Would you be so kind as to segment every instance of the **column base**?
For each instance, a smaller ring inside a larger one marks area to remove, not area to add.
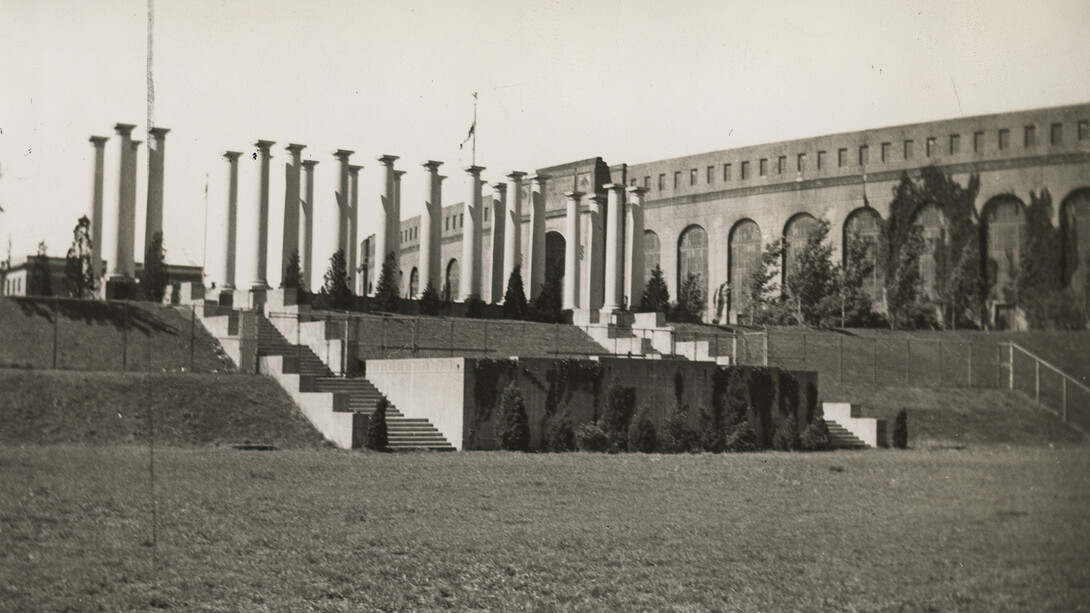
[[[133,300],[137,299],[138,287],[134,279],[122,276],[109,279],[105,282],[105,298],[108,300]]]
[[[603,307],[599,312],[599,322],[611,325],[623,327],[632,327],[635,318],[633,314],[618,307]]]

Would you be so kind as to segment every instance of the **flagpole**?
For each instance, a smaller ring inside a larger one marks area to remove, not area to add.
[[[476,137],[477,131],[476,127],[477,119],[477,92],[473,93],[474,100],[474,104],[473,131],[472,154],[472,166],[476,166],[475,158],[476,144]]]

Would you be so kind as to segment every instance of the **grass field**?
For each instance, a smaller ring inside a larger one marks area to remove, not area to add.
[[[500,453],[387,455],[327,450],[244,452],[222,449],[161,449],[156,454],[159,500],[158,570],[153,574],[146,448],[77,446],[0,446],[0,603],[5,610],[119,610],[164,607],[187,610],[348,610],[457,609],[520,610],[1070,611],[1090,608],[1090,455],[1085,448],[1036,448],[684,456],[524,455]]]

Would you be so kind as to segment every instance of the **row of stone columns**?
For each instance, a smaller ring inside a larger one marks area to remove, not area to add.
[[[119,174],[115,193],[111,194],[110,203],[118,226],[106,253],[110,269],[106,275],[101,268],[103,249],[103,220],[105,212],[105,149],[110,137],[93,135],[90,139],[95,155],[93,177],[91,214],[92,264],[96,275],[114,283],[130,283],[135,281],[135,232],[138,153],[141,142],[131,138],[136,125],[118,123],[114,128],[119,138]],[[148,132],[150,140],[148,144],[149,155],[146,208],[145,244],[149,245],[156,233],[163,232],[164,173],[165,169],[165,138],[169,128],[151,128]]]

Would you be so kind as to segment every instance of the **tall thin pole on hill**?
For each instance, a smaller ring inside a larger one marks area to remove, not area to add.
[[[148,404],[149,450],[149,482],[152,507],[152,570],[153,580],[157,586],[158,506],[156,487],[154,441],[155,434],[154,423],[155,402]],[[154,14],[154,0],[147,0],[147,127],[149,131],[153,126],[154,114],[153,46]],[[128,322],[128,309],[126,303],[126,331]],[[191,361],[192,359],[192,335],[191,337]]]

